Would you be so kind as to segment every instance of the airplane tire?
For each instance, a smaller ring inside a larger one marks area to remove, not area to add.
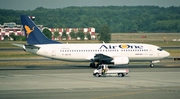
[[[154,67],[154,64],[150,64],[150,67]]]

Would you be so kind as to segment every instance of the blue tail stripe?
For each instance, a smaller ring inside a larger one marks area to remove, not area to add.
[[[46,37],[39,29],[31,19],[26,15],[21,15],[21,20],[24,30],[25,35],[27,39],[27,43],[32,45],[35,44],[53,44],[62,43],[60,42],[54,41]]]

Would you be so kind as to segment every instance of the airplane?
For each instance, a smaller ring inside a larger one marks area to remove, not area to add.
[[[125,65],[128,65],[130,61],[131,62],[135,61],[138,62],[149,61],[150,63],[150,67],[154,67],[154,63],[160,62],[158,61],[169,56],[170,54],[166,51],[159,47],[155,45],[148,44],[130,43],[104,43],[82,44],[64,44],[60,42],[49,39],[45,36],[31,19],[26,15],[21,15],[21,20],[26,38],[27,38],[27,44],[24,45],[20,44],[13,44],[20,47],[22,47],[25,51],[45,57],[49,58],[63,61],[78,62],[90,62],[90,67],[96,67],[101,64]]]

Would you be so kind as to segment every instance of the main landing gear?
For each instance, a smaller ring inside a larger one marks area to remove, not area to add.
[[[97,63],[99,64],[95,64],[95,62],[91,62],[93,63],[90,63],[90,67],[96,68],[101,64]]]
[[[159,63],[161,61],[159,60],[153,60],[155,61],[150,61],[150,67],[154,67],[154,63]]]
[[[150,67],[154,67],[154,64],[152,63],[151,62]]]
[[[93,61],[91,64],[90,62],[90,67],[95,67],[95,63]]]

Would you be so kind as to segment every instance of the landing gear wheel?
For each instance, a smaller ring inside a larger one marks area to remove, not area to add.
[[[151,62],[150,67],[154,67],[154,64],[152,63]]]

